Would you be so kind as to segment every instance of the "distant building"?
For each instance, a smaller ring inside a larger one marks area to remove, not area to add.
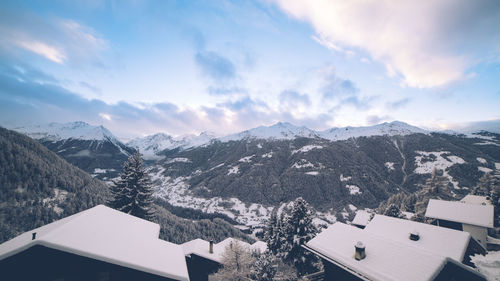
[[[189,241],[183,244],[182,245],[186,259],[190,281],[208,281],[210,276],[216,272],[221,268],[223,261],[223,254],[228,246],[235,242],[239,243],[250,251],[253,251],[262,253],[267,251],[267,243],[260,241],[258,241],[252,244],[232,238],[228,238],[216,244],[212,241],[208,241],[201,239],[197,239]]]
[[[364,229],[368,224],[372,218],[373,214],[368,212],[364,210],[358,210],[354,218],[351,223],[353,225],[362,229]]]
[[[45,280],[49,281],[56,280],[114,281],[119,280],[131,281],[142,280],[177,280],[188,281],[189,277],[182,247],[178,245],[159,239],[160,225],[100,205],[22,234],[0,245],[0,274],[3,280]]]
[[[488,228],[493,228],[494,212],[494,208],[492,205],[484,203],[468,203],[471,202],[478,202],[478,196],[464,197],[463,202],[459,201],[449,201],[430,199],[427,208],[425,215],[427,217],[437,219],[437,225],[440,226],[463,231],[470,233],[474,239],[476,239],[486,250],[487,244]]]
[[[365,230],[338,222],[323,231],[303,246],[323,260],[325,274],[325,280],[394,280],[417,281],[444,280],[461,280],[465,281],[486,280],[484,276],[472,268],[465,265],[458,261],[462,255],[459,251],[443,246],[439,250],[431,251],[426,247],[433,245],[433,243],[423,246],[430,237],[422,236],[420,241],[411,230],[406,233],[405,238],[399,237],[400,230],[395,234],[389,237],[385,237],[385,231],[380,231],[380,228],[388,222],[383,219],[375,223],[375,227],[370,231],[370,224],[379,219],[375,217]],[[455,237],[461,241],[459,247],[465,247],[467,236],[458,235]],[[423,233],[431,233],[426,229],[422,229]],[[450,252],[454,257],[446,256]],[[442,254],[437,251],[444,251]]]

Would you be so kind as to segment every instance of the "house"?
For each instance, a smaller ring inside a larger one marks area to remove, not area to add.
[[[480,204],[455,201],[449,201],[430,199],[427,208],[425,215],[427,217],[437,219],[437,225],[440,226],[449,228],[468,232],[475,239],[486,249],[487,243],[488,228],[493,228],[494,212],[494,207],[489,204]],[[477,200],[469,196],[467,200]]]
[[[76,214],[24,233],[0,245],[0,271],[3,280],[116,280],[177,280],[188,281],[189,277],[182,247],[178,245],[159,239],[160,225],[100,205]]]
[[[353,225],[362,229],[364,229],[368,224],[372,218],[373,214],[368,212],[364,210],[358,210],[354,218],[351,223]]]
[[[490,200],[485,196],[471,195],[467,195],[459,201],[463,203],[464,203],[480,205],[492,205]]]
[[[417,246],[407,243],[363,229],[337,222],[323,231],[304,245],[304,247],[322,259],[325,272],[325,280],[396,280],[417,281],[440,280],[465,280],[469,281],[486,280],[482,274],[450,257],[429,250],[424,247]]]
[[[238,243],[250,251],[262,253],[267,251],[267,243],[260,241],[258,241],[252,244],[232,238],[228,238],[216,244],[212,241],[208,241],[201,239],[195,239],[187,242],[182,245],[186,259],[189,275],[191,281],[205,281],[209,280],[209,276],[213,274],[219,270],[223,263],[223,255],[227,248],[233,243]]]
[[[470,260],[470,255],[481,254],[486,254],[486,252],[470,234],[466,232],[440,227],[434,225],[407,220],[381,215],[375,215],[365,229],[367,231],[404,244],[421,248],[427,251],[433,252],[439,255],[443,255],[470,266],[473,266]]]

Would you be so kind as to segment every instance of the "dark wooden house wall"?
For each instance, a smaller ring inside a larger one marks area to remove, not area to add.
[[[215,273],[220,269],[221,265],[214,261],[192,254],[186,257],[186,264],[187,264],[190,281],[209,281],[209,275]]]
[[[38,245],[36,245],[24,251],[0,261],[0,272],[1,280],[6,281],[107,281],[173,281],[174,279],[159,276],[125,267],[81,256],[61,251]]]
[[[485,281],[487,280],[451,262],[448,262],[438,275],[434,280],[435,281],[451,281],[449,280],[458,281]]]
[[[364,280],[354,275],[342,268],[324,259],[322,259],[322,260],[324,267],[324,280],[327,281],[341,280],[352,281],[360,281]]]

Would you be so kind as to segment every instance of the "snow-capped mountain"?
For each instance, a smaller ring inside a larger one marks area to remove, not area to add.
[[[246,139],[279,139],[290,140],[299,137],[315,138],[318,137],[318,133],[304,126],[299,127],[294,125],[287,122],[279,122],[275,124],[270,126],[261,126],[248,130],[238,133],[219,138],[221,142],[232,141]]]
[[[162,158],[160,154],[163,150],[180,149],[187,149],[193,147],[201,146],[209,143],[215,138],[214,134],[207,132],[203,132],[198,135],[191,134],[178,137],[173,137],[169,135],[162,133],[157,134],[131,140],[126,144],[130,147],[137,148],[143,155],[145,159],[150,160],[154,160]]]
[[[381,136],[386,135],[390,136],[401,135],[407,135],[417,133],[428,133],[427,131],[400,121],[395,121],[388,123],[386,122],[378,125],[361,127],[353,127],[333,128],[323,131],[317,132],[320,137],[325,139],[332,140],[346,140],[350,138],[364,137],[371,136]]]
[[[121,169],[122,164],[130,155],[134,150],[128,147],[118,140],[109,130],[102,126],[94,126],[84,122],[61,123],[54,123],[13,128],[13,130],[17,131],[37,140],[48,148],[64,158],[71,163],[101,179],[106,179],[115,176]]]

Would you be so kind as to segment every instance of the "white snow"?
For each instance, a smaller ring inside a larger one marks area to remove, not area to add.
[[[95,174],[99,174],[106,173],[106,169],[95,168],[93,173]]]
[[[181,245],[184,251],[184,255],[196,255],[219,263],[223,263],[223,255],[228,247],[232,244],[237,243],[242,246],[246,249],[250,251],[254,251],[258,253],[264,253],[267,249],[267,244],[261,241],[257,241],[253,245],[235,238],[228,238],[213,245],[213,253],[209,253],[209,248],[210,242],[202,239],[197,239],[186,242]]]
[[[245,163],[250,163],[252,158],[256,155],[250,155],[252,156],[247,156],[242,158],[237,161]]]
[[[394,166],[394,162],[385,162],[385,164],[384,164],[386,168],[390,171],[391,171],[395,170]]]
[[[300,148],[301,149],[293,150],[291,153],[292,155],[296,153],[305,153],[310,151],[314,149],[321,149],[324,147],[317,145],[307,145]]]
[[[239,172],[239,166],[235,166],[230,168],[229,169],[227,175],[236,174],[240,173]]]
[[[160,152],[164,150],[170,150],[178,148],[183,149],[205,145],[209,143],[215,138],[214,134],[209,132],[203,132],[198,135],[186,135],[175,137],[162,133],[160,133],[140,138],[133,139],[126,144],[131,147],[138,148],[143,155],[145,159],[152,160],[156,160],[164,157],[156,155]]]
[[[456,182],[450,174],[449,176],[447,169],[452,166],[456,164],[464,164],[465,162],[463,159],[457,156],[450,155],[450,152],[446,151],[429,152],[419,151],[415,151],[419,155],[415,157],[415,163],[417,167],[415,169],[415,173],[420,174],[425,174],[432,173],[434,169],[443,170],[443,176],[447,177],[453,185],[455,189],[461,189],[457,181]],[[432,161],[425,159],[430,157],[436,158]]]
[[[500,163],[495,162],[497,163],[495,163],[495,168],[496,170],[500,170]]]
[[[363,276],[369,280],[395,280],[422,281],[432,280],[448,261],[446,257],[392,240],[352,226],[337,222],[325,230],[305,244],[311,249]],[[365,247],[366,256],[363,260],[359,261],[354,258],[355,246],[358,242],[362,242]]]
[[[476,160],[482,164],[487,164],[487,160],[483,158],[479,157],[477,157]]]
[[[416,222],[404,219],[400,219],[376,214],[366,227],[365,230],[384,237],[404,244],[410,246],[418,247],[433,252],[437,255],[441,255],[450,257],[459,262],[462,261],[471,237],[468,232],[458,231],[429,224]],[[415,241],[409,239],[409,234],[414,231],[418,232],[420,239]]]
[[[351,223],[352,224],[361,226],[365,226],[369,223],[371,219],[372,213],[369,212],[365,210],[358,210],[354,218]]]
[[[298,169],[309,168],[313,168],[314,166],[313,164],[308,161],[304,159],[302,159],[292,165],[291,167],[294,168]]]
[[[342,182],[346,182],[350,180],[351,180],[352,177],[350,176],[344,177],[343,174],[340,174],[340,181]]]
[[[168,159],[170,160],[166,161],[167,164],[176,163],[178,162],[183,163],[191,163],[192,161],[190,159],[182,157],[175,157],[177,158]]]
[[[470,204],[485,205],[491,205],[491,203],[487,198],[486,196],[482,196],[474,195],[468,194],[470,195],[467,195],[459,201],[461,202]]]
[[[355,138],[365,136],[376,136],[387,135],[391,136],[398,135],[407,135],[415,133],[422,133],[427,134],[428,132],[417,127],[415,127],[405,123],[396,121],[389,123],[384,123],[372,126],[364,127],[354,127],[334,128],[319,132],[318,131],[318,135],[323,138],[330,140],[346,140],[350,138]]]
[[[500,281],[500,251],[490,251],[484,256],[478,254],[471,256],[471,260],[476,266],[480,273],[486,276],[488,281]]]
[[[500,146],[500,144],[490,141],[484,141],[480,143],[475,143],[475,145],[489,145]]]
[[[307,172],[304,174],[316,176],[320,174],[319,173],[318,171],[309,171],[311,172]]]
[[[273,154],[273,152],[269,152],[264,154],[260,157],[265,158],[272,158]]]
[[[187,281],[189,278],[183,250],[181,246],[162,240],[158,238],[160,229],[159,225],[112,209],[101,205],[92,208],[25,233],[0,245],[0,259],[6,258],[16,253],[20,250],[39,245],[122,266],[177,280]],[[32,240],[32,235],[36,231],[36,239]]]
[[[361,192],[359,187],[355,185],[346,185],[346,188],[349,189],[349,193],[352,195],[355,195],[363,193]]]
[[[465,203],[457,201],[449,201],[430,199],[426,211],[425,216],[431,218],[440,219],[480,226],[489,228],[493,227],[493,205],[481,205]]]
[[[256,145],[258,146],[257,147],[260,149],[262,149],[262,147],[263,147],[261,143],[260,143]]]
[[[222,163],[220,164],[219,164],[209,169],[209,171],[211,171],[215,169],[219,168],[225,165],[226,164]]]
[[[352,204],[349,204],[348,207],[351,211],[356,211],[357,209],[357,207]]]
[[[483,172],[484,173],[488,173],[493,171],[492,169],[485,167],[477,167],[479,171]]]
[[[247,139],[282,139],[286,140],[293,139],[297,137],[317,138],[316,132],[305,127],[299,127],[286,122],[279,122],[271,126],[261,126],[248,130],[239,133],[226,136],[218,139],[223,142],[238,140]]]

